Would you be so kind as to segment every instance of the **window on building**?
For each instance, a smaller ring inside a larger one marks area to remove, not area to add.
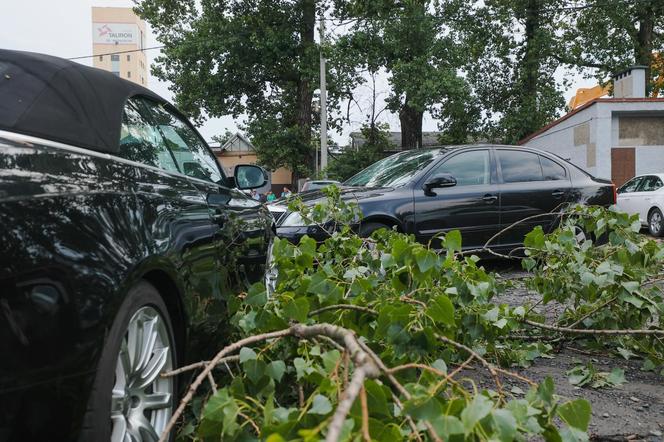
[[[103,61],[103,56],[99,56],[99,61]]]
[[[131,61],[131,56],[128,54],[126,57],[127,61]]]
[[[111,61],[118,61],[119,63],[119,55],[117,54],[112,54],[111,57]]]
[[[131,71],[127,71],[127,78],[131,78]]]
[[[503,181],[507,183],[541,181],[543,180],[542,168],[540,164],[539,155],[528,152],[522,152],[506,150],[499,150],[499,160],[502,172]]]

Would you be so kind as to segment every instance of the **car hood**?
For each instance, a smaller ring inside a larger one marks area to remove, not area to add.
[[[367,187],[345,186],[340,186],[341,198],[344,201],[355,201],[360,203],[364,200],[371,198],[380,197],[395,190],[391,187]],[[327,196],[320,190],[313,190],[300,193],[289,198],[281,198],[272,202],[268,206],[274,208],[281,207],[286,210],[290,200],[299,197],[302,202],[308,206],[312,206],[318,203],[326,201]]]

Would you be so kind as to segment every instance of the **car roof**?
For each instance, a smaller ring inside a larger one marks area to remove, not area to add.
[[[0,49],[0,130],[4,130],[34,136],[103,152],[115,153],[119,150],[120,130],[125,102],[130,97],[138,95],[145,96],[167,105],[165,100],[144,87],[120,78],[112,73],[53,56],[35,53]]]
[[[659,177],[663,182],[664,180],[664,173],[647,173],[645,174],[640,174],[635,176],[634,178],[644,177],[649,176],[655,176]]]

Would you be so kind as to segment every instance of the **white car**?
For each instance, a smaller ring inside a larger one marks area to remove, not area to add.
[[[633,178],[626,183],[617,190],[617,207],[622,211],[631,214],[638,214],[642,224],[648,227],[650,232],[654,236],[659,237],[664,236],[664,173],[659,174],[652,174],[640,175]]]

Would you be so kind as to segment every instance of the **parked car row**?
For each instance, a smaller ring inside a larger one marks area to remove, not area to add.
[[[105,72],[46,55],[0,50],[0,226],[0,355],[0,441],[48,440],[117,441],[156,440],[162,433],[178,401],[182,385],[178,377],[161,378],[160,374],[206,355],[224,333],[223,308],[230,297],[256,280],[274,283],[274,273],[267,271],[274,234],[295,242],[306,234],[322,241],[326,233],[287,209],[283,200],[264,206],[243,193],[266,185],[267,173],[255,165],[238,165],[232,178],[225,176],[210,148],[186,117],[164,99],[142,87]],[[616,187],[553,155],[534,149],[491,144],[405,151],[379,161],[342,183],[326,180],[308,181],[300,198],[308,205],[323,200],[322,186],[340,185],[343,199],[357,201],[364,217],[356,227],[364,237],[381,228],[395,228],[435,247],[437,235],[459,228],[465,250],[480,247],[510,224],[527,220],[496,238],[492,248],[512,251],[537,224],[549,230],[555,218],[547,214],[566,204],[576,202],[606,206],[616,203]],[[654,235],[663,235],[664,174],[636,177],[618,190],[618,207],[638,215]]]

